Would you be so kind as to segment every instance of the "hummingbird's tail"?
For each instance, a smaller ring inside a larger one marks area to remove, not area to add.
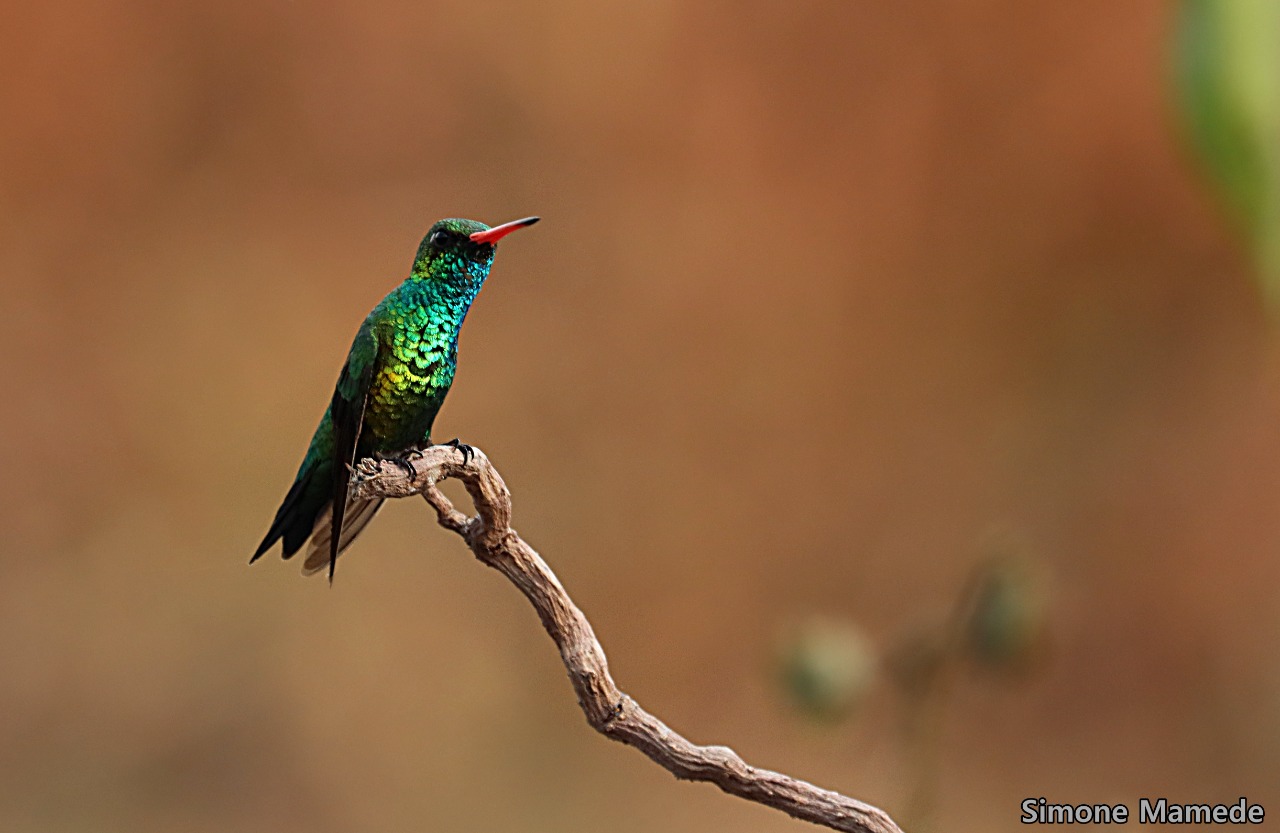
[[[316,518],[302,570],[304,575],[310,575],[328,569],[330,557],[332,532],[331,516],[333,503],[329,502]],[[355,539],[376,514],[384,502],[384,498],[366,499],[353,499],[347,498],[342,528],[337,551],[340,555]]]
[[[327,509],[330,499],[328,472],[332,467],[327,462],[314,466],[304,467],[285,497],[276,514],[272,524],[250,561],[251,564],[272,548],[277,541],[283,540],[282,551],[283,558],[288,559],[296,553],[313,533],[317,517],[323,514],[327,517]]]
[[[303,573],[309,575],[328,567],[332,531],[331,464],[325,461],[317,465],[305,467],[285,497],[268,532],[250,560],[255,561],[273,547],[277,541],[283,541],[282,555],[287,560],[306,545]],[[383,499],[349,500],[346,505],[338,552],[344,551],[371,520],[383,503]]]

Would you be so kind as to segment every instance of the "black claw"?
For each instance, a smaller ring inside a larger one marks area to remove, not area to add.
[[[463,465],[467,465],[475,456],[475,452],[473,447],[467,444],[462,443],[457,437],[443,444],[454,448],[460,451],[463,456]]]
[[[412,480],[416,480],[418,475],[416,469],[407,455],[402,457],[390,457],[389,461],[403,470]]]

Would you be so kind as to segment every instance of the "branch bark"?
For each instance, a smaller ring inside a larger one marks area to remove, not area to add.
[[[589,623],[542,558],[511,529],[512,504],[510,492],[486,456],[477,449],[462,450],[451,446],[432,446],[413,458],[416,477],[391,461],[362,459],[352,471],[352,496],[359,498],[395,498],[421,494],[436,511],[440,525],[460,535],[480,561],[500,572],[519,588],[536,610],[543,625],[558,648],[581,707],[590,725],[607,737],[636,748],[680,779],[711,782],[730,794],[780,810],[796,818],[848,833],[903,833],[890,817],[879,808],[777,772],[752,767],[727,746],[698,746],[666,726],[618,688],[608,670],[606,656]],[[463,482],[479,514],[473,518],[456,509],[435,484],[448,477]]]

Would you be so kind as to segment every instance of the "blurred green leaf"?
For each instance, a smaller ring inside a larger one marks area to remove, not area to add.
[[[973,604],[966,629],[967,643],[971,655],[981,666],[1018,671],[1029,670],[1042,655],[1047,633],[1048,608],[1042,582],[1030,562],[1020,558],[1002,557],[990,561],[979,575],[974,591]]]
[[[852,624],[825,619],[815,618],[798,628],[786,641],[781,654],[782,676],[788,698],[802,711],[815,718],[835,719],[849,716],[860,706],[875,681],[877,661],[876,653],[870,641]]]
[[[1265,296],[1273,308],[1280,306],[1280,2],[1276,0],[1182,0],[1179,7],[1177,63],[1178,98],[1194,145],[1233,206],[1252,243]]]

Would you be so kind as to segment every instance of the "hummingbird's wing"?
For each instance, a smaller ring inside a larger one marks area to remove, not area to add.
[[[343,524],[348,503],[347,499],[350,476],[350,467],[354,462],[371,384],[377,364],[379,344],[370,321],[366,320],[354,340],[347,362],[339,376],[330,408],[333,429],[332,504],[329,540],[329,580],[333,579],[337,555],[341,549]]]

